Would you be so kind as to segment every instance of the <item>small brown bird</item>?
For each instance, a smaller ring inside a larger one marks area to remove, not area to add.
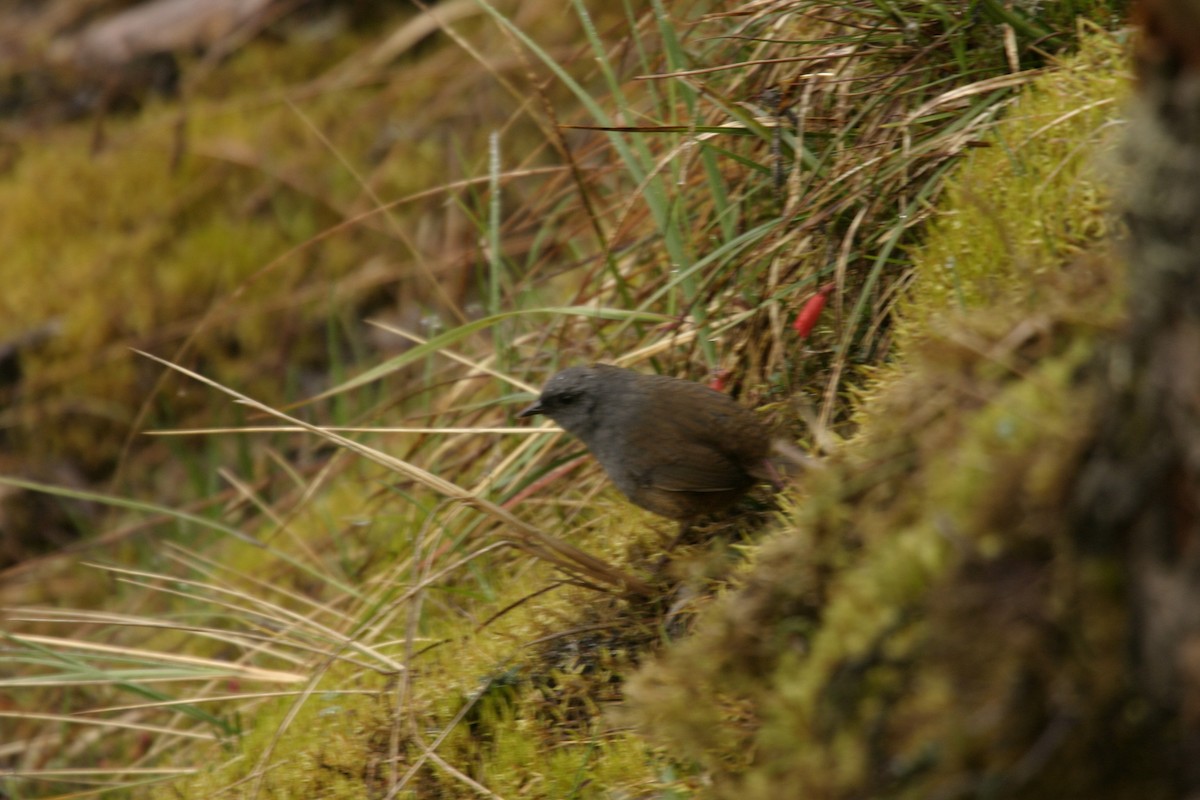
[[[583,441],[619,489],[636,505],[687,525],[696,516],[728,507],[755,484],[774,480],[767,458],[771,447],[771,437],[759,418],[726,395],[698,383],[661,375],[644,374],[600,363],[589,367],[571,367],[551,376],[537,401],[518,416],[546,415]]]

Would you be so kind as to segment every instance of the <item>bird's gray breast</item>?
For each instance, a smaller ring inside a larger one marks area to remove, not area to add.
[[[605,394],[605,403],[596,407],[587,436],[583,438],[589,449],[611,479],[624,493],[629,494],[639,485],[636,475],[637,465],[646,461],[646,437],[638,435],[638,425],[639,409],[644,407],[638,392],[634,387],[617,384],[609,386]]]

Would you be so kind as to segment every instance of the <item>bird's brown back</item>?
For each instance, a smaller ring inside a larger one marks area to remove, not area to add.
[[[663,516],[684,520],[728,506],[763,477],[770,444],[769,432],[756,415],[723,394],[696,383],[666,376],[622,372],[618,377],[629,384],[614,393],[620,396],[620,409],[613,412],[614,428],[599,435],[608,441],[587,442],[615,483],[637,504]]]

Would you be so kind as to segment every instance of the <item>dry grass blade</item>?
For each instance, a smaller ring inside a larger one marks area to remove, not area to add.
[[[195,680],[225,677],[264,682],[293,683],[308,680],[306,675],[192,656],[159,652],[49,636],[3,633],[4,637],[18,644],[30,646],[36,645],[56,649],[82,651],[97,654],[136,659],[147,663],[176,665],[185,669],[158,680]],[[43,676],[0,680],[0,687],[13,688],[19,686],[44,685],[91,685],[103,681],[95,679],[66,680]]]
[[[114,567],[103,567],[114,574],[144,578],[153,581],[169,580],[171,584],[199,590],[208,593],[207,602],[215,606],[228,608],[241,618],[252,619],[266,617],[272,626],[284,631],[289,631],[294,627],[333,643],[340,648],[348,648],[368,657],[377,662],[387,671],[399,671],[404,668],[400,663],[352,637],[348,637],[308,615],[301,614],[252,594],[210,584],[174,577],[169,579],[165,576]],[[147,589],[194,600],[198,595],[150,582],[129,581]],[[216,599],[222,597],[233,599],[229,600]],[[327,655],[327,651],[321,651],[321,655]]]
[[[181,737],[206,741],[218,741],[219,737],[215,734],[184,730],[116,720],[102,720],[83,718],[69,715],[26,712],[16,712],[0,711],[0,718],[49,721],[67,724],[89,725],[106,728],[131,730],[160,735]]]
[[[440,495],[476,508],[508,527],[498,534],[525,551],[566,571],[579,578],[638,594],[648,594],[649,588],[645,582],[567,543],[546,534],[521,520],[503,508],[415,465],[283,413],[194,372],[148,353],[136,351],[141,355],[225,393],[250,407],[304,429],[429,488]]]
[[[970,97],[992,92],[998,89],[1008,89],[1027,84],[1039,75],[1043,74],[1044,70],[1029,70],[1020,73],[995,77],[949,90],[931,99],[910,113],[905,121],[905,125],[910,125],[936,109],[957,104]]]

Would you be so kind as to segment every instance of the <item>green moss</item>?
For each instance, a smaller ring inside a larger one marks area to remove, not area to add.
[[[965,313],[993,305],[1039,308],[1053,291],[1044,278],[1085,247],[1109,234],[1112,224],[1108,207],[1109,188],[1116,174],[1113,151],[1122,128],[1114,124],[1126,93],[1125,56],[1113,38],[1099,35],[1084,39],[1079,52],[1063,68],[1043,76],[1015,99],[984,148],[975,151],[949,179],[938,213],[915,257],[916,279],[898,310],[901,343],[928,330],[932,321],[950,309]]]
[[[355,280],[365,270],[377,271],[380,257],[406,262],[414,256],[404,236],[395,236],[430,211],[414,203],[371,217],[318,241],[313,236],[376,207],[363,183],[386,201],[412,194],[443,181],[447,167],[430,150],[452,109],[428,101],[444,88],[433,65],[413,68],[407,80],[392,87],[315,92],[283,104],[278,94],[290,79],[362,44],[349,35],[328,46],[257,44],[217,67],[192,92],[187,108],[152,104],[137,116],[105,119],[101,148],[94,149],[92,123],[54,129],[26,143],[13,169],[0,179],[0,239],[8,244],[0,271],[0,341],[15,340],[54,319],[53,335],[23,353],[19,395],[7,397],[3,423],[15,451],[30,450],[34,459],[61,459],[94,476],[109,471],[159,372],[130,351],[131,346],[172,358],[194,333],[184,362],[267,402],[282,402],[293,376],[312,364],[324,364],[342,344],[329,339],[330,297],[349,307],[375,301],[381,279]],[[195,390],[156,407],[158,425],[182,425],[198,410],[208,426],[227,421]],[[405,133],[380,149],[397,108],[428,107],[428,116],[406,119]],[[413,304],[427,301],[431,288],[419,282],[409,293]],[[470,152],[485,152],[482,139],[464,145]],[[403,284],[410,269],[400,266],[393,280]]]
[[[297,714],[288,721],[293,702],[285,699],[267,702],[245,721],[249,724],[244,740],[213,748],[207,759],[196,758],[196,762],[211,765],[190,778],[159,790],[158,797],[216,797],[241,778],[241,796],[248,796],[257,776],[262,775],[260,796],[280,800],[300,800],[304,798],[362,798],[364,783],[378,785],[383,776],[376,771],[386,744],[373,736],[380,728],[382,702],[369,696],[325,695],[316,691],[304,702]],[[270,755],[261,774],[256,769],[258,757],[269,751]],[[338,683],[333,674],[329,682]]]

